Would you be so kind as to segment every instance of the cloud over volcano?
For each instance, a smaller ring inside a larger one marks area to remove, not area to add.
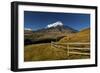
[[[63,26],[63,23],[61,21],[57,21],[57,22],[50,24],[49,24],[45,27],[48,28],[59,26]]]

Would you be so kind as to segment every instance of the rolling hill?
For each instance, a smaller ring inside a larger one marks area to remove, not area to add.
[[[90,28],[87,28],[80,31],[80,32],[68,35],[60,40],[59,42],[61,43],[70,42],[90,42]]]

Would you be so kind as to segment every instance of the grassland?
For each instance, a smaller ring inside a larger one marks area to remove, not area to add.
[[[27,46],[25,46],[24,55],[24,60],[27,61],[43,61],[50,60],[48,61],[53,60],[61,60],[76,59],[86,59],[90,57],[91,56],[87,55],[76,54],[70,53],[68,56],[67,47],[66,48],[66,49],[61,48],[51,47],[51,44],[49,43],[47,44],[35,44]],[[79,50],[75,49],[71,49],[68,51],[72,51],[76,52],[74,51],[82,53],[80,52],[84,53],[83,52],[87,53],[91,52],[89,50],[81,49]]]
[[[69,53],[68,55],[68,50],[66,45],[59,45],[65,47],[65,48],[52,47],[51,44],[51,43],[42,43],[38,44],[35,44],[25,45],[24,50],[24,60],[25,62],[30,61],[45,61],[50,60],[48,61],[53,60],[62,60],[77,59],[86,59],[88,58],[89,60],[90,56],[90,55],[81,54]],[[76,33],[68,35],[67,35],[60,40],[55,43],[57,43],[61,44],[62,43],[77,42],[83,43],[86,42],[90,42],[90,29],[85,29],[79,32],[80,33]],[[69,51],[82,53],[86,53],[90,54],[90,49],[69,49]],[[90,45],[70,45],[71,48],[78,48],[76,47],[82,48],[86,48],[86,47],[90,48]]]
[[[65,59],[67,58],[66,53],[67,52],[61,49],[53,48],[51,48],[51,44],[49,43],[47,44],[35,44],[27,46],[25,46],[25,51],[24,49],[25,55],[24,53],[25,58],[24,56],[26,62],[27,61],[35,61],[48,60],[56,60],[60,59],[58,60]]]

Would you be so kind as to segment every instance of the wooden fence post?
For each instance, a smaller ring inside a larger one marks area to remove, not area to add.
[[[69,56],[69,44],[67,44],[67,56]]]

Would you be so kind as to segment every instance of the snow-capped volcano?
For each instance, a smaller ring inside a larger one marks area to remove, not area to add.
[[[64,25],[61,21],[57,21],[57,22],[50,24],[43,28],[35,31],[28,31],[31,29],[27,28],[26,31],[24,29],[25,40],[25,44],[29,44],[38,43],[50,43],[52,41],[58,41],[62,38],[70,34],[78,32],[78,31],[66,25],[65,27],[65,23]],[[30,36],[31,35],[33,36]]]
[[[57,21],[57,22],[50,24],[49,24],[45,27],[48,28],[59,26],[63,26],[63,23],[61,21]]]

